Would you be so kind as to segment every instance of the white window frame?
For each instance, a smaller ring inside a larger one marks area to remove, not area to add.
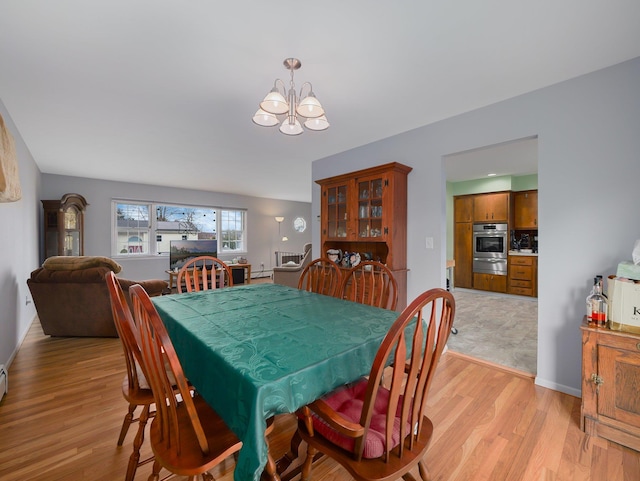
[[[219,254],[227,254],[234,255],[247,253],[247,209],[225,208],[211,206],[189,205],[164,202],[139,201],[124,199],[112,199],[111,211],[112,215],[111,232],[112,236],[111,247],[112,258],[129,258],[168,256],[168,250],[160,252],[158,246],[162,241],[158,241],[158,236],[168,237],[165,233],[160,233],[157,218],[158,207],[183,207],[189,209],[214,210],[216,226],[215,231]],[[149,213],[148,225],[139,231],[144,231],[147,242],[147,251],[142,253],[134,252],[123,253],[119,251],[118,240],[119,229],[117,223],[118,214],[117,209],[118,204],[146,206]],[[238,235],[238,229],[234,229],[236,240],[241,241],[241,247],[236,249],[225,248],[223,241],[223,233],[228,230],[221,228],[226,224],[226,220],[231,213],[240,216],[241,229]]]
[[[246,210],[240,209],[218,209],[219,226],[220,226],[218,237],[218,252],[234,254],[242,254],[247,252],[247,233]],[[240,218],[239,221],[241,225],[240,229],[235,228],[233,229],[229,228],[228,222],[236,223],[238,221],[229,218],[232,216],[238,216],[239,214]],[[225,246],[227,242],[241,243],[241,247],[233,249]],[[233,232],[233,235],[228,235],[227,232]]]
[[[113,199],[111,211],[112,213],[112,242],[111,251],[113,257],[120,257],[127,258],[147,256],[153,255],[151,238],[152,230],[152,215],[151,204],[147,202],[120,200]],[[120,231],[118,224],[118,205],[122,204],[133,206],[144,206],[147,210],[147,215],[146,226],[139,226],[135,229],[138,235],[143,233],[142,238],[148,239],[142,243],[146,245],[146,249],[142,247],[142,252],[131,252],[130,247],[124,254],[121,250],[118,244],[118,239]]]

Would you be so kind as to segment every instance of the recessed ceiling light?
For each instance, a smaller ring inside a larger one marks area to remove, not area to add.
[[[490,177],[498,175],[494,173],[489,173],[487,176]]]

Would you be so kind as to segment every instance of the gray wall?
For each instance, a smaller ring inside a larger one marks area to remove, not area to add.
[[[40,233],[38,222],[40,206],[40,191],[41,175],[31,155],[4,105],[0,99],[0,112],[15,141],[19,173],[22,190],[22,199],[12,203],[0,203],[0,223],[2,230],[0,236],[0,364],[8,365],[15,355],[35,315],[35,310],[25,281],[35,266],[39,265],[38,244]]]
[[[584,312],[584,301],[594,274],[614,274],[619,261],[630,259],[634,241],[640,237],[637,213],[640,197],[638,182],[640,175],[640,58],[627,62],[336,155],[314,162],[312,172],[314,180],[396,160],[414,168],[409,175],[408,198],[408,298],[434,286],[444,286],[446,253],[446,193],[443,157],[449,154],[538,135],[538,176],[540,234],[539,277],[538,361],[536,382],[540,385],[579,396],[581,383],[581,340],[579,328]],[[319,215],[320,188],[313,183],[313,216]],[[319,227],[314,223],[313,242],[317,252],[320,244]],[[434,250],[425,249],[426,236],[435,237]]]
[[[98,255],[111,257],[111,202],[113,198],[196,205],[247,209],[248,261],[252,266],[252,274],[257,274],[260,270],[260,263],[264,262],[266,276],[275,264],[275,250],[302,252],[304,244],[311,241],[311,229],[307,229],[304,233],[295,232],[292,225],[294,217],[302,216],[311,224],[311,203],[286,201],[230,194],[162,187],[139,184],[107,181],[58,175],[44,174],[42,178],[42,196],[47,199],[58,199],[64,194],[69,192],[78,193],[84,196],[89,204],[85,217],[85,255]],[[169,268],[169,258],[164,256],[137,258],[113,257],[123,268],[119,276],[132,280],[155,278],[169,278],[164,271]],[[286,217],[281,226],[281,235],[286,235],[290,240],[283,243],[278,236],[278,224],[274,217],[280,215]],[[221,253],[219,257],[223,260],[230,260],[237,255],[226,255]]]

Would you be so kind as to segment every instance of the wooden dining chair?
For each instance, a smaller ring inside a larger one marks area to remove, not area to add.
[[[192,396],[191,388],[184,375],[180,362],[164,325],[148,295],[140,285],[132,285],[130,289],[134,310],[134,318],[138,327],[141,344],[141,356],[139,361],[152,390],[156,406],[156,413],[150,427],[149,437],[154,455],[153,471],[148,480],[158,480],[160,471],[164,468],[173,474],[180,476],[185,476],[194,481],[201,475],[203,480],[213,480],[213,476],[207,472],[241,449],[242,443],[228,427],[214,409],[207,404],[202,397],[196,394]],[[179,392],[176,397],[168,372],[172,373]]]
[[[136,327],[124,293],[114,272],[109,271],[105,276],[109,293],[114,322],[123,347],[126,365],[126,373],[122,385],[123,396],[128,403],[128,411],[124,418],[117,444],[121,447],[130,426],[133,422],[138,422],[138,429],[133,444],[133,451],[130,457],[125,477],[125,481],[130,481],[134,479],[137,468],[152,461],[153,457],[140,461],[140,449],[144,439],[144,432],[148,419],[154,415],[151,406],[154,402],[153,393],[136,359],[140,356],[140,345]],[[140,414],[136,419],[135,412],[138,407],[143,407]]]
[[[340,289],[341,297],[344,299],[377,307],[395,310],[398,300],[398,289],[397,282],[390,269],[385,265],[376,261],[364,261],[350,269],[343,275]]]
[[[210,256],[201,256],[191,259],[185,263],[178,273],[177,280],[177,287],[178,293],[206,290],[233,286],[233,280],[232,271],[230,267],[218,258]]]
[[[427,395],[440,357],[450,334],[455,312],[455,302],[451,293],[439,288],[430,290],[420,295],[401,313],[388,332],[377,352],[369,376],[340,388],[299,410],[298,434],[308,444],[307,455],[302,468],[301,481],[310,480],[313,459],[318,451],[336,460],[358,481],[414,479],[410,472],[417,464],[421,480],[428,481],[429,476],[424,457],[433,433],[433,423],[426,415]]]
[[[304,290],[330,296],[338,296],[340,286],[342,279],[342,275],[341,270],[336,263],[327,258],[317,258],[309,263],[305,268],[301,274],[298,283],[298,289]]]

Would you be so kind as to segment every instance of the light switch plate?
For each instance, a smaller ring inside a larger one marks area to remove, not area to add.
[[[433,249],[434,247],[434,238],[432,237],[426,237],[426,241],[425,244],[427,249]]]

